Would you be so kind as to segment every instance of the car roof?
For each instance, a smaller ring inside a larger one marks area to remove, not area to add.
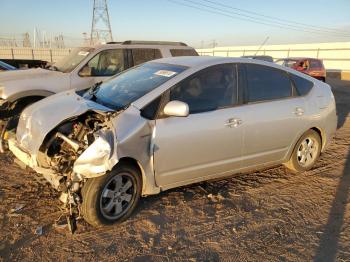
[[[148,63],[160,63],[176,65],[188,67],[197,67],[206,66],[224,63],[252,63],[270,65],[274,65],[273,63],[260,60],[255,60],[247,58],[222,57],[212,56],[182,56],[178,57],[173,57],[163,58],[151,61]]]
[[[138,48],[165,49],[193,49],[195,48],[188,46],[174,45],[168,44],[170,45],[162,44],[163,45],[155,44],[128,44],[126,45],[122,43],[112,43],[108,44],[104,44],[96,45],[93,47],[96,49],[111,49],[116,48],[125,49]]]

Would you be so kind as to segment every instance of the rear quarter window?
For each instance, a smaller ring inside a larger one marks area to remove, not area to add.
[[[193,49],[170,49],[170,52],[173,57],[184,56],[198,56],[198,53]]]
[[[314,84],[310,81],[296,75],[292,74],[291,77],[291,78],[293,82],[298,95],[300,96],[304,96],[308,94],[312,88]]]

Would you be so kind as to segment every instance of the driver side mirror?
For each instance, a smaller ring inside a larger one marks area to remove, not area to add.
[[[180,101],[175,101],[177,100],[168,102],[164,108],[164,111],[165,115],[170,116],[183,117],[187,117],[189,114],[189,108],[188,104]]]

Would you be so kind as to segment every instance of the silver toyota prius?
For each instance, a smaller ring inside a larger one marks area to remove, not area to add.
[[[282,164],[293,172],[301,172],[311,169],[334,135],[337,124],[335,101],[329,85],[294,70],[267,62],[240,58],[200,57],[179,57],[156,60],[137,66],[85,91],[70,91],[51,96],[27,108],[21,115],[16,134],[9,134],[9,148],[20,161],[42,175],[58,190],[62,192],[61,199],[70,215],[83,217],[89,224],[97,226],[123,221],[132,213],[141,196],[157,194],[165,190],[206,180],[220,178]]]

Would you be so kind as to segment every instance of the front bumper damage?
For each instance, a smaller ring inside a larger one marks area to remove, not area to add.
[[[51,96],[25,109],[21,115],[16,133],[11,135],[9,142],[10,151],[26,166],[40,174],[56,189],[62,193],[60,199],[63,203],[69,218],[80,217],[80,207],[82,202],[81,191],[86,181],[104,175],[114,168],[119,161],[133,161],[139,167],[142,178],[142,196],[160,193],[160,189],[155,182],[153,169],[152,138],[155,122],[140,117],[140,110],[132,105],[123,112],[114,112],[110,109],[78,96],[72,91]],[[56,112],[59,105],[60,112]]]
[[[59,190],[60,184],[61,179],[62,181],[63,176],[60,174],[53,172],[53,170],[45,168],[39,167],[38,164],[37,160],[36,155],[32,155],[28,153],[20,147],[14,138],[10,138],[9,140],[8,138],[8,145],[10,150],[18,160],[22,162],[26,167],[29,167],[35,171],[43,176],[51,185],[54,189]]]
[[[76,219],[81,218],[80,207],[82,202],[81,189],[86,181],[87,179],[104,175],[109,170],[111,170],[118,161],[113,146],[113,132],[100,132],[96,135],[96,139],[80,156],[75,162],[73,168],[73,172],[69,174],[61,174],[50,168],[41,167],[38,159],[38,155],[31,154],[27,152],[18,144],[14,138],[10,138],[8,141],[10,151],[14,154],[16,158],[26,166],[31,168],[36,172],[40,174],[50,183],[52,187],[61,192],[61,195],[59,199],[63,204],[63,210],[65,210],[65,214],[69,230],[73,233],[76,227]]]

